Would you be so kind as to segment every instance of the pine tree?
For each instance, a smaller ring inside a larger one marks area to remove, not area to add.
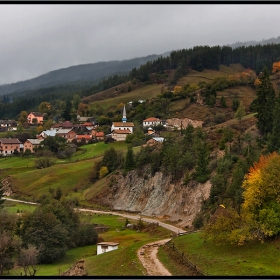
[[[125,170],[128,171],[132,170],[135,166],[134,158],[134,154],[131,146],[129,146],[126,154],[125,163]]]
[[[272,133],[268,135],[268,145],[267,147],[269,152],[278,151],[280,151],[280,98],[279,96],[276,100],[275,105],[273,112],[273,124]]]
[[[258,112],[256,116],[258,120],[257,125],[258,128],[264,133],[272,132],[273,122],[273,111],[275,99],[275,91],[273,85],[269,79],[269,73],[266,67],[265,67],[263,71],[263,73],[260,78],[259,77],[261,83],[258,88],[257,91],[257,98],[253,101],[251,105],[251,109],[256,112]]]

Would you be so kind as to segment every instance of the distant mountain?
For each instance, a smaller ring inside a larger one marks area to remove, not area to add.
[[[141,64],[145,64],[146,62],[154,60],[162,55],[158,55],[154,54],[154,55],[126,60],[118,61],[100,62],[73,66],[52,71],[45,74],[39,76],[35,78],[10,84],[0,85],[0,95],[3,95],[15,92],[21,92],[25,90],[29,90],[59,85],[76,82],[86,83],[90,82],[95,83],[102,79],[115,74],[121,74],[128,73],[133,67],[139,68]],[[165,52],[162,56],[168,56],[171,52]]]
[[[242,46],[250,46],[250,45],[254,46],[260,44],[260,45],[275,44],[279,44],[280,42],[280,36],[279,36],[276,38],[264,39],[260,41],[254,41],[256,40],[251,41],[241,42],[237,42],[233,44],[227,44],[227,46],[229,46],[233,48],[233,49]]]

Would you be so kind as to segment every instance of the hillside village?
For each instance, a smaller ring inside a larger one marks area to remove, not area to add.
[[[126,109],[124,104],[122,122],[112,122],[111,129],[111,133],[105,135],[103,131],[100,131],[98,126],[91,117],[84,117],[76,116],[81,121],[78,123],[72,123],[68,121],[51,125],[49,130],[44,130],[37,134],[35,139],[31,139],[29,138],[23,143],[19,140],[15,138],[0,138],[0,155],[5,156],[10,156],[21,152],[24,153],[28,150],[33,154],[45,138],[58,136],[64,138],[67,143],[81,143],[85,144],[102,141],[110,142],[111,141],[125,141],[127,136],[133,134],[133,129],[134,125],[133,122],[128,122],[126,116]],[[153,140],[157,141],[159,135],[156,132],[154,128],[159,125],[163,125],[168,130],[177,130],[184,129],[189,125],[196,127],[198,126],[202,127],[204,121],[198,121],[194,122],[193,120],[186,118],[178,119],[180,118],[173,118],[168,120],[164,120],[154,117],[150,117],[143,120],[142,125],[143,129],[147,128],[147,135],[151,137]],[[38,127],[44,123],[44,116],[39,112],[29,112],[27,119],[27,124]],[[14,120],[0,120],[1,128],[1,132],[10,131],[17,131],[18,122]]]

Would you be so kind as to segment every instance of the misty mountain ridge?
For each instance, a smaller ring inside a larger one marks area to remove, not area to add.
[[[170,55],[171,51],[158,55],[155,54],[126,60],[119,61],[117,60],[105,62],[99,62],[72,66],[51,71],[47,73],[34,78],[9,84],[0,85],[0,96],[12,93],[19,93],[28,90],[32,90],[49,87],[74,83],[77,82],[85,87],[95,84],[110,76],[117,74],[119,75],[126,74],[134,68],[139,68],[143,64],[149,61],[152,61],[161,56],[165,57]],[[274,44],[280,44],[280,35],[276,38],[264,39],[260,41],[256,41],[238,42],[225,45],[234,49],[242,46]]]
[[[276,37],[278,38],[273,37],[269,39],[264,39],[260,41],[250,40],[252,41],[240,42],[238,40],[238,42],[231,44],[230,44],[225,45],[234,48],[232,49],[237,48],[243,46],[250,46],[250,45],[254,46],[259,44],[260,45],[275,44],[279,44],[280,42],[280,36]]]
[[[101,62],[77,65],[59,69],[51,71],[47,73],[31,79],[10,84],[0,85],[0,95],[3,95],[15,92],[21,92],[27,90],[32,90],[40,88],[48,87],[70,83],[79,82],[87,84],[90,82],[93,84],[109,76],[116,74],[125,74],[129,72],[133,68],[137,68],[149,61],[152,61],[156,59],[161,56],[168,56],[171,52],[167,52],[159,56],[155,54],[152,55],[130,59],[129,60]]]

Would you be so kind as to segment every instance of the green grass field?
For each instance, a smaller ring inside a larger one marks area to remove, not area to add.
[[[33,212],[36,207],[37,207],[36,205],[32,205],[24,203],[22,203],[11,201],[6,200],[4,203],[5,210],[12,214],[20,213],[24,213]]]
[[[119,242],[119,249],[99,255],[95,255],[97,250],[96,245],[80,247],[68,250],[65,257],[60,261],[54,264],[41,265],[37,265],[38,272],[37,272],[36,276],[56,276],[60,275],[67,270],[78,260],[85,259],[86,263],[86,267],[89,276],[144,276],[144,269],[137,257],[137,250],[143,245],[158,239],[168,237],[170,233],[166,229],[158,227],[154,232],[139,232],[129,229],[124,229],[125,219],[119,216],[104,214],[89,214],[81,213],[81,218],[84,222],[88,222],[98,224],[102,224],[109,227],[109,231],[98,234],[105,241]],[[18,267],[9,272],[9,275],[5,274],[3,276],[19,276],[23,269]]]
[[[113,98],[110,98],[102,100],[94,101],[93,106],[92,104],[93,107],[97,105],[101,106],[103,109],[107,109],[113,106],[115,106],[123,102],[128,103],[126,102],[132,101],[136,101],[140,99],[144,100],[149,99],[155,97],[161,93],[161,91],[162,85],[158,84],[150,84],[152,85],[147,85],[143,87],[136,89],[126,93],[122,93],[118,95]]]
[[[188,258],[207,276],[278,276],[280,273],[280,268],[279,250],[280,240],[276,240],[271,242],[248,244],[243,246],[233,245],[226,245],[218,246],[209,241],[205,242],[197,233],[187,235],[178,237],[172,240],[177,248]],[[178,266],[178,262],[169,259],[163,251],[163,248],[159,248],[161,252],[159,256],[161,260],[170,271]],[[180,275],[177,271],[176,275]]]

